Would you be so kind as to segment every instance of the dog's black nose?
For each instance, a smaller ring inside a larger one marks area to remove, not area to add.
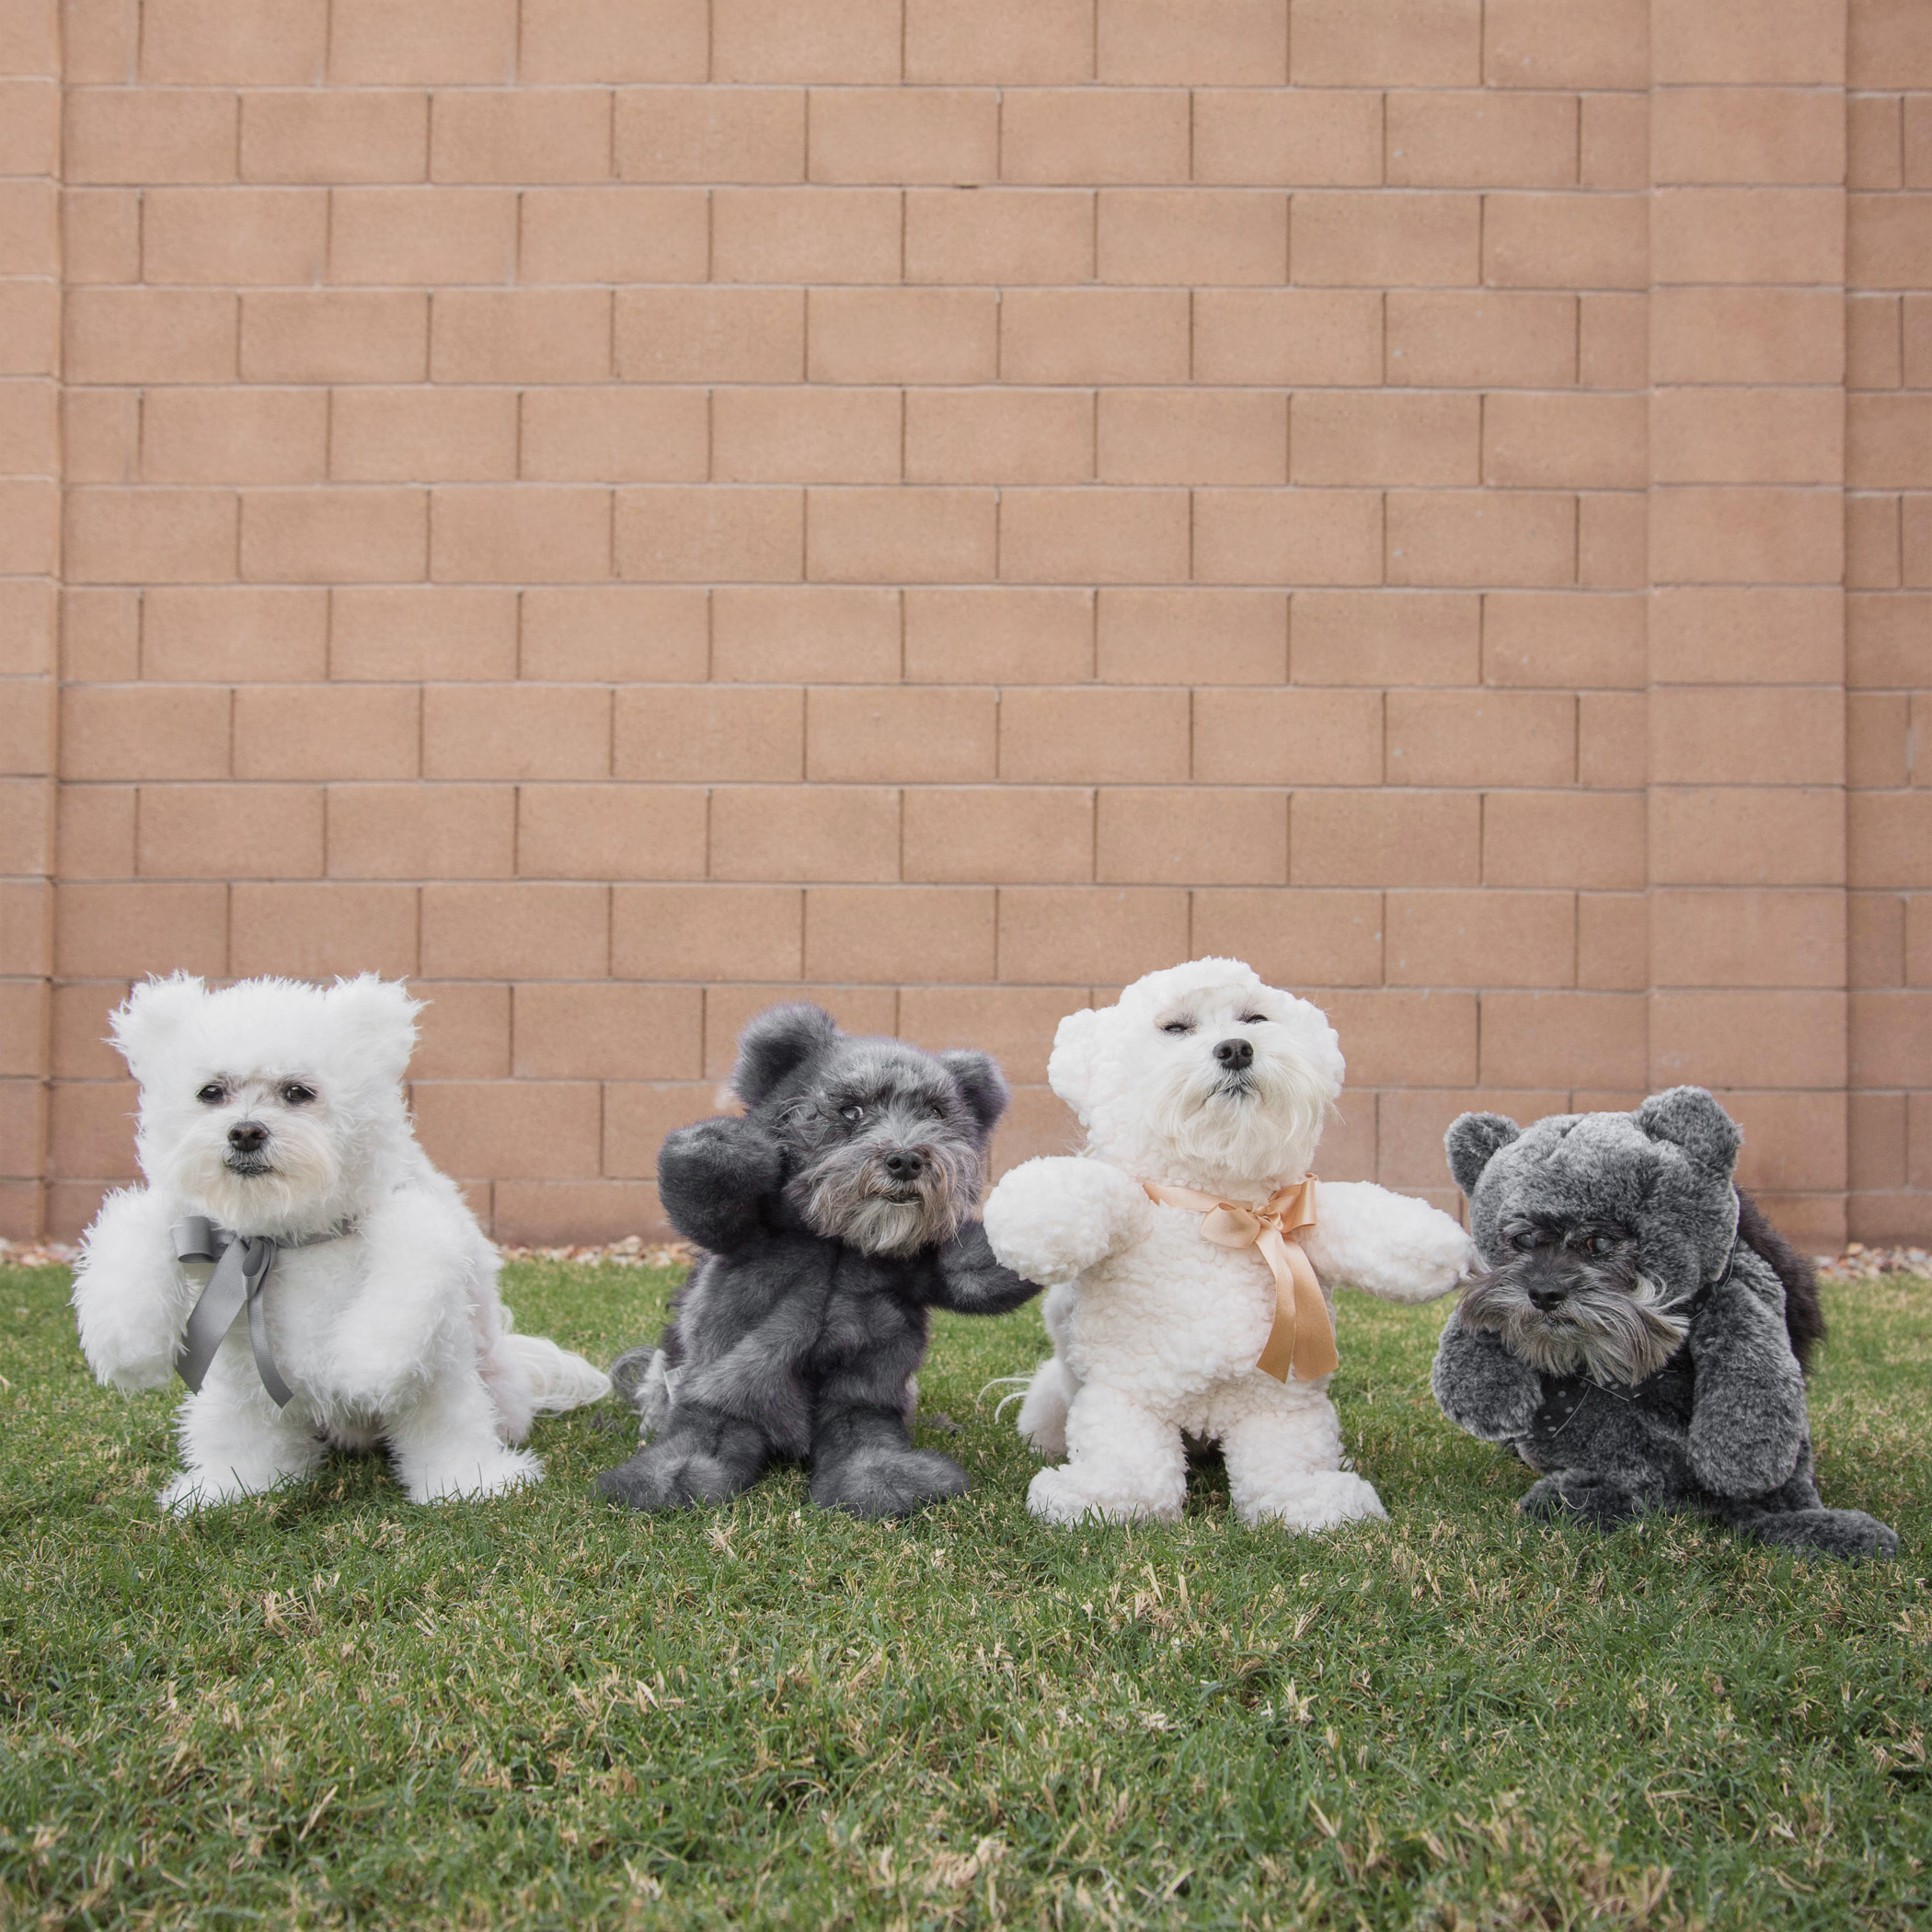
[[[1254,1056],[1252,1043],[1246,1039],[1235,1037],[1222,1040],[1213,1048],[1213,1056],[1222,1066],[1231,1072],[1244,1071],[1252,1064]]]
[[[909,1181],[918,1178],[926,1164],[924,1156],[914,1149],[896,1149],[884,1156],[883,1165],[888,1174],[895,1180]]]
[[[1558,1306],[1566,1299],[1566,1292],[1561,1286],[1541,1286],[1530,1288],[1527,1292],[1529,1300],[1541,1312],[1549,1312]]]
[[[229,1144],[238,1151],[246,1153],[257,1152],[269,1139],[268,1130],[259,1123],[252,1121],[242,1121],[230,1128],[227,1136]]]

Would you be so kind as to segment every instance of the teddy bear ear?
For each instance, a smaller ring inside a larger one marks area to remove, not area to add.
[[[126,1060],[137,1082],[144,1084],[158,1057],[208,998],[203,980],[182,972],[166,977],[151,979],[132,988],[126,1001],[110,1016],[111,1042]]]
[[[1472,1197],[1484,1170],[1498,1150],[1519,1138],[1522,1130],[1510,1118],[1489,1112],[1467,1112],[1454,1121],[1444,1135],[1445,1153],[1452,1174],[1463,1194]]]
[[[747,1108],[755,1108],[806,1063],[829,1048],[839,1037],[839,1029],[831,1015],[813,1004],[795,1003],[774,1006],[753,1018],[740,1037],[738,1056],[731,1078],[731,1088]]]
[[[968,1050],[944,1052],[937,1056],[947,1069],[976,1119],[983,1135],[990,1134],[1010,1101],[1009,1087],[997,1064],[984,1052]]]
[[[1698,1166],[1728,1177],[1734,1167],[1742,1141],[1741,1130],[1708,1090],[1693,1086],[1680,1086],[1646,1098],[1635,1111],[1636,1125],[1650,1138],[1678,1145]]]
[[[403,982],[385,982],[372,972],[351,979],[339,979],[322,995],[328,1014],[355,1047],[357,1067],[374,1070],[388,1082],[399,1082],[406,1072],[417,1038],[416,1017],[424,1004],[412,998]]]
[[[1062,1018],[1058,1025],[1048,1065],[1048,1081],[1052,1091],[1080,1116],[1084,1123],[1102,1015],[1088,1007]]]

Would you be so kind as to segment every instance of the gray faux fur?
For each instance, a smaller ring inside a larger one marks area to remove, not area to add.
[[[808,1459],[814,1501],[864,1517],[895,1517],[967,1489],[965,1473],[939,1452],[913,1448],[907,1430],[912,1381],[926,1350],[930,1308],[996,1314],[1020,1305],[1038,1290],[996,1262],[974,1214],[989,1137],[1008,1099],[995,1063],[980,1052],[928,1053],[894,1040],[847,1038],[821,1008],[788,1005],[761,1014],[744,1032],[732,1087],[748,1113],[706,1121],[668,1136],[658,1167],[662,1205],[679,1232],[707,1251],[678,1301],[660,1348],[622,1357],[613,1375],[656,1438],[598,1482],[604,1495],[638,1510],[721,1501],[751,1486],[775,1458]]]
[[[1652,1510],[1700,1512],[1767,1542],[1842,1558],[1894,1555],[1897,1535],[1862,1512],[1823,1508],[1814,1482],[1801,1357],[1822,1330],[1809,1270],[1732,1184],[1740,1133],[1704,1089],[1682,1087],[1652,1097],[1633,1111],[1551,1116],[1524,1130],[1498,1114],[1464,1114],[1444,1140],[1451,1171],[1470,1202],[1472,1234],[1489,1272],[1473,1282],[1444,1329],[1432,1378],[1443,1414],[1471,1434],[1509,1446],[1541,1475],[1519,1505],[1534,1517],[1570,1512],[1606,1529]]]

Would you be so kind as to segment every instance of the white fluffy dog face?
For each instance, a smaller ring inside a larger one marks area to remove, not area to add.
[[[408,1122],[399,1084],[413,1045],[418,1006],[401,986],[367,975],[326,988],[276,979],[250,980],[211,993],[198,978],[178,974],[138,986],[112,1018],[113,1038],[141,1087],[136,1151],[148,1180],[241,1233],[308,1233],[351,1215],[374,1169]]]
[[[1158,1179],[1251,1199],[1305,1172],[1329,1110],[1340,1092],[1345,1068],[1337,1036],[1317,1006],[1267,984],[1241,961],[1210,958],[1147,975],[1126,989],[1114,1007],[1077,1012],[1061,1022],[1048,1069],[1051,1087],[1079,1115],[1093,1151],[1143,1179]]]

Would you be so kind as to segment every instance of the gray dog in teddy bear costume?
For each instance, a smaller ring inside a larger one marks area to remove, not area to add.
[[[706,1252],[676,1302],[660,1345],[630,1351],[613,1366],[613,1379],[654,1439],[597,1482],[606,1498],[639,1511],[721,1502],[749,1488],[776,1461],[808,1461],[813,1502],[865,1518],[899,1517],[968,1489],[965,1472],[938,1451],[914,1447],[907,1431],[932,1308],[995,1315],[1018,1307],[1039,1291],[996,1261],[975,1213],[990,1137],[1009,1097],[997,1065],[981,1052],[926,1052],[896,1040],[847,1037],[820,1007],[789,1004],[764,1012],[744,1030],[731,1087],[746,1111],[679,1129],[666,1138],[658,1166],[661,1197],[673,1225]]]
[[[1551,1116],[1524,1130],[1499,1114],[1466,1113],[1450,1127],[1444,1144],[1454,1178],[1470,1201],[1471,1231],[1485,1266],[1445,1326],[1432,1382],[1443,1414],[1471,1434],[1512,1447],[1540,1477],[1519,1504],[1531,1516],[1575,1515],[1607,1529],[1650,1511],[1702,1513],[1763,1541],[1846,1559],[1895,1554],[1896,1533],[1862,1512],[1824,1508],[1815,1486],[1804,1384],[1804,1358],[1824,1331],[1810,1268],[1732,1183],[1741,1132],[1708,1091],[1685,1086],[1650,1098],[1633,1111]]]

